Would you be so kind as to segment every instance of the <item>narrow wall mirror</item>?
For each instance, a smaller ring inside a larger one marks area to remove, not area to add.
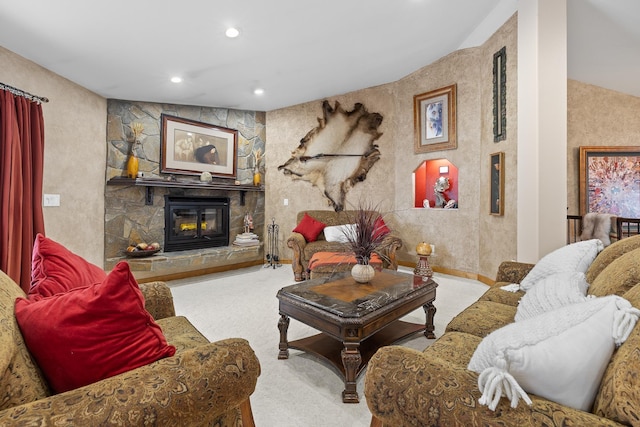
[[[498,142],[506,139],[506,47],[504,47],[494,54],[493,61],[493,105],[494,137],[494,142]]]

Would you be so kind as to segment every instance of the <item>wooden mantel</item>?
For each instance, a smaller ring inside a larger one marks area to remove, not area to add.
[[[240,205],[244,205],[245,193],[249,191],[264,192],[264,186],[258,186],[234,184],[230,184],[215,182],[209,183],[192,180],[167,180],[159,178],[138,178],[114,177],[107,181],[107,185],[113,185],[128,186],[126,185],[144,186],[146,190],[145,205],[153,205],[153,187],[202,189],[215,191],[214,190],[240,191],[241,197]]]

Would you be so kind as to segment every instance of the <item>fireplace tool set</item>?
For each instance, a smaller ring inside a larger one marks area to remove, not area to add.
[[[272,223],[267,225],[267,238],[266,245],[267,243],[266,254],[266,261],[264,266],[265,268],[272,267],[274,268],[282,266],[279,259],[278,238],[279,230],[279,226],[275,222],[275,218],[272,218]]]

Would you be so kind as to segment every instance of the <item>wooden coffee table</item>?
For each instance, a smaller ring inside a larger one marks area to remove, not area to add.
[[[422,331],[428,339],[435,338],[434,330],[435,300],[437,283],[428,278],[390,270],[378,272],[369,284],[357,284],[349,273],[341,273],[331,277],[314,279],[282,288],[278,293],[280,318],[278,324],[280,338],[278,359],[288,359],[290,348],[301,350],[325,360],[344,379],[345,388],[341,395],[344,403],[358,403],[359,399],[356,387],[356,381],[377,349]],[[321,331],[320,334],[288,343],[287,336],[290,317]],[[407,323],[398,319],[420,307],[425,308],[426,324]]]

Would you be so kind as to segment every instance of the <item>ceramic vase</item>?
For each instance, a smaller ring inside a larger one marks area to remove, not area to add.
[[[253,185],[256,186],[260,186],[261,182],[261,178],[259,170],[257,168],[254,170],[253,179]]]
[[[127,177],[135,179],[137,176],[139,168],[139,161],[136,155],[135,151],[131,150],[133,151],[129,157],[127,164]]]
[[[352,267],[351,274],[355,281],[359,283],[366,283],[370,282],[373,278],[375,274],[375,271],[372,265],[366,264],[356,264]]]

